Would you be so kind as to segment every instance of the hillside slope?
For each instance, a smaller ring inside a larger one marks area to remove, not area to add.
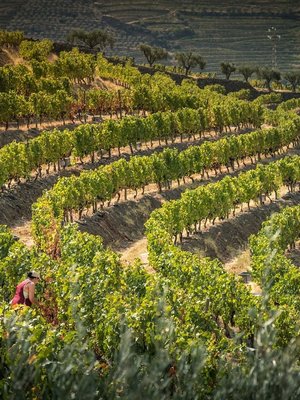
[[[164,47],[173,53],[190,49],[198,51],[207,59],[207,71],[218,71],[220,61],[230,61],[238,64],[246,62],[263,65],[272,64],[272,44],[267,35],[268,28],[274,26],[281,37],[277,45],[277,55],[278,67],[282,70],[297,68],[300,64],[300,55],[294,52],[300,46],[300,2],[290,0],[245,0],[242,4],[236,0],[229,0],[221,3],[217,0],[203,1],[199,4],[190,0],[184,2],[165,0],[158,0],[150,3],[143,0],[104,1],[64,0],[2,0],[0,6],[0,28],[23,30],[26,34],[37,38],[48,37],[55,40],[64,40],[70,30],[78,27],[88,30],[103,28],[113,31],[117,39],[113,54],[135,56],[139,62],[144,61],[137,49],[141,41]]]

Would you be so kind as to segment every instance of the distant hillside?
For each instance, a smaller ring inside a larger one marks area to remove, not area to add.
[[[137,48],[143,42],[164,47],[173,53],[190,49],[200,52],[207,61],[207,71],[218,71],[220,62],[229,61],[238,64],[251,62],[260,65],[272,65],[272,43],[267,37],[267,29],[274,26],[281,37],[277,45],[277,56],[278,68],[282,70],[300,68],[300,1],[290,0],[242,0],[228,0],[221,2],[217,0],[203,0],[199,6],[195,1],[161,0],[152,1],[138,0],[104,1],[72,0],[0,0],[0,27],[11,30],[20,29],[30,36],[37,38],[48,37],[55,40],[63,41],[70,30],[78,27],[88,30],[99,28],[105,28],[113,32],[117,39],[114,50],[108,53],[113,54],[134,56],[140,62],[145,62]]]

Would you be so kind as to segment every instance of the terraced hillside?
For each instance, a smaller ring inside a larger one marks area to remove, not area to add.
[[[300,40],[299,20],[300,16],[300,5],[298,1],[286,0],[265,0],[245,1],[229,0],[222,4],[216,0],[200,2],[201,4],[191,1],[184,2],[165,0],[158,0],[150,3],[143,0],[135,1],[123,0],[119,2],[112,1],[54,0],[50,2],[46,0],[3,0],[0,5],[0,27],[12,30],[17,28],[23,30],[28,35],[38,38],[47,37],[57,40],[64,40],[69,30],[80,27],[89,30],[101,27],[113,31],[117,40],[113,53],[120,55],[132,55],[140,62],[144,61],[137,47],[142,41],[165,47],[173,53],[190,49],[199,51],[207,61],[207,71],[219,71],[219,62],[226,61],[239,63],[249,62],[262,65],[272,64],[272,43],[267,37],[267,29],[274,26],[281,37],[277,45],[277,61],[279,70],[296,69],[300,64],[300,56],[295,49],[299,48]]]
[[[299,268],[300,212],[300,97],[284,101],[279,91],[244,100],[246,89],[222,92],[219,85],[199,87],[196,79],[174,80],[164,73],[144,74],[132,65],[113,64],[100,54],[96,57],[74,50],[32,63],[18,57],[19,63],[1,67],[0,165],[0,399],[88,399],[92,400],[137,399],[165,400],[194,399],[204,400],[299,399],[300,272]],[[25,285],[31,285],[26,300]],[[28,280],[21,281],[27,272]]]

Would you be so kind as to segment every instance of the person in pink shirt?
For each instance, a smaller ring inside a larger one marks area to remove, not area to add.
[[[15,294],[12,300],[11,301],[11,305],[14,306],[18,304],[23,304],[28,306],[32,306],[32,305],[37,303],[35,299],[35,287],[36,283],[40,280],[40,277],[38,273],[34,271],[30,271],[27,275],[27,279],[26,279],[17,285]]]

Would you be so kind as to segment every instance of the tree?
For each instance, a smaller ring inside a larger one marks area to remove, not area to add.
[[[289,71],[291,72],[287,72],[284,76],[285,79],[290,83],[292,87],[292,91],[294,91],[295,92],[297,87],[300,83],[300,72],[296,71]]]
[[[152,67],[153,63],[159,60],[166,59],[168,56],[168,52],[165,50],[161,48],[157,47],[153,47],[145,44],[141,44],[140,47],[140,49],[149,63],[150,67]]]
[[[259,68],[257,71],[257,75],[259,78],[260,79],[264,80],[267,87],[270,91],[272,90],[271,87],[271,82],[274,81],[280,81],[281,77],[280,72],[268,67],[262,67],[264,68]]]
[[[220,64],[221,68],[221,72],[225,75],[227,80],[229,80],[232,73],[236,71],[236,68],[234,64],[233,63],[223,62]]]
[[[35,41],[23,40],[20,45],[19,50],[20,54],[25,60],[29,60],[44,61],[49,55],[53,48],[53,42],[48,39],[44,39],[40,41]]]
[[[81,29],[77,29],[79,30],[74,30],[69,33],[66,40],[73,44],[79,44],[86,46],[92,50],[98,47],[102,52],[108,45],[112,49],[115,42],[114,38],[109,32],[100,29],[87,32]]]
[[[256,72],[257,68],[253,66],[247,65],[242,65],[238,68],[238,72],[244,77],[245,81],[246,82],[248,83],[249,78]]]
[[[185,70],[185,75],[189,75],[188,74],[192,68],[196,67],[198,65],[201,71],[205,68],[206,64],[206,63],[202,57],[190,51],[191,52],[183,53],[178,53],[175,55],[175,59],[176,59],[180,67],[183,67]]]

